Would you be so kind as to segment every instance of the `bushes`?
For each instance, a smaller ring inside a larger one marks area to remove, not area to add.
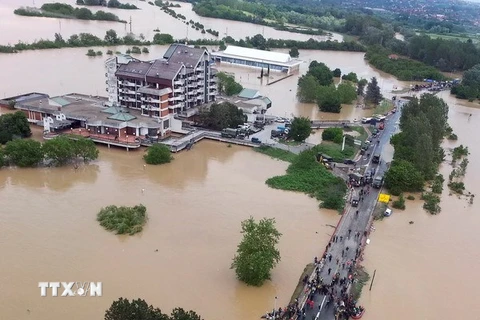
[[[439,205],[440,201],[440,200],[439,196],[433,193],[429,192],[425,193],[423,193],[421,199],[425,201],[423,208],[427,211],[432,214],[436,214],[440,213],[441,209]]]
[[[24,112],[18,111],[17,112],[5,114],[0,116],[0,144],[4,144],[16,138],[23,138],[31,136],[31,132],[27,117]]]
[[[44,156],[41,143],[37,141],[26,139],[18,139],[16,140],[9,141],[6,145],[4,150],[7,161],[11,164],[15,165],[19,167],[33,167],[37,165],[42,161]]]
[[[333,141],[337,143],[339,143],[342,141],[343,137],[343,130],[340,128],[326,128],[322,133],[322,141]]]
[[[65,18],[85,20],[117,21],[122,22],[116,15],[100,10],[94,13],[92,13],[89,9],[85,8],[75,8],[70,5],[61,3],[46,3],[41,6],[41,11],[34,9],[28,9],[22,8],[14,10],[14,13],[18,15],[31,16],[35,16],[55,18]]]
[[[405,210],[405,200],[403,194],[400,194],[399,198],[395,201],[392,203],[392,207],[398,209]]]
[[[282,176],[278,176],[270,178],[266,182],[270,187],[278,189],[302,192],[314,197],[322,202],[321,206],[325,208],[339,210],[343,209],[344,203],[344,199],[346,188],[344,181],[340,178],[336,177],[322,165],[316,162],[315,155],[323,150],[318,146],[310,150],[304,151],[297,156],[287,170],[287,174]]]
[[[142,205],[138,205],[133,207],[129,207],[123,206],[119,207],[112,205],[101,209],[97,216],[97,221],[99,221],[101,226],[110,231],[116,231],[117,234],[128,234],[132,235],[141,231],[142,231],[143,227],[147,220],[146,207]]]
[[[432,192],[437,194],[441,194],[443,190],[443,183],[445,180],[441,174],[438,174],[435,178],[432,185]]]
[[[318,153],[326,154],[327,155],[331,157],[332,157],[335,162],[343,162],[344,159],[349,159],[353,157],[355,153],[355,148],[351,146],[345,144],[345,148],[342,152],[341,147],[341,145],[339,144],[328,142],[324,142],[319,145],[316,146],[312,149],[314,150]]]
[[[154,144],[154,145],[148,148],[147,153],[143,157],[146,163],[148,164],[155,165],[167,163],[171,162],[171,160],[173,160],[170,150],[167,146],[159,144]]]
[[[267,146],[261,146],[257,148],[254,148],[254,150],[260,153],[262,153],[276,159],[282,160],[288,162],[293,162],[293,161],[297,156],[297,155],[289,151],[277,148],[275,148]]]

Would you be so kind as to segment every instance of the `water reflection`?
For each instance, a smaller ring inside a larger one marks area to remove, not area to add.
[[[77,170],[70,166],[55,168],[2,168],[0,171],[0,185],[4,187],[8,185],[26,187],[32,189],[38,189],[45,188],[53,191],[60,192],[66,191],[80,183],[89,184],[93,184],[97,179],[99,170],[99,166],[95,164],[88,164],[84,165],[80,165]]]

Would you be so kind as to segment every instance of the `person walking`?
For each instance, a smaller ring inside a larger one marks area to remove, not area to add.
[[[331,272],[331,268],[328,268],[328,274],[329,276]]]

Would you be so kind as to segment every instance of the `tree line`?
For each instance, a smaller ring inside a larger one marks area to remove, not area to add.
[[[108,0],[76,0],[76,4],[78,5],[95,6],[105,6],[109,8],[126,9],[139,9],[139,8],[132,4],[128,3],[124,4],[119,2],[118,0]]]
[[[33,8],[21,8],[14,10],[14,14],[25,16],[47,17],[52,18],[63,18],[72,19],[89,20],[112,21],[116,21],[126,23],[126,21],[118,19],[119,17],[111,13],[100,10],[94,13],[86,8],[75,8],[70,5],[61,3],[46,3],[41,6],[40,10]]]
[[[414,192],[423,191],[425,182],[433,180],[438,170],[438,166],[444,160],[444,151],[441,147],[441,143],[446,133],[448,114],[448,106],[443,100],[431,94],[424,94],[419,98],[414,98],[402,107],[402,114],[400,120],[400,126],[401,132],[392,136],[391,143],[394,147],[394,157],[390,167],[385,176],[385,185],[393,195],[398,195],[404,192]]]
[[[473,67],[465,72],[462,79],[461,83],[452,87],[451,93],[456,95],[457,98],[462,99],[468,99],[470,102],[476,99],[480,99],[480,64],[478,64]]]

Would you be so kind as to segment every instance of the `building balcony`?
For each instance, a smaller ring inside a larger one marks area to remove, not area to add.
[[[185,95],[179,95],[172,98],[174,99],[172,100],[177,101],[181,101],[185,99]]]
[[[174,84],[177,85],[184,85],[185,81],[184,83],[184,80],[178,80],[174,81]]]
[[[142,104],[141,107],[141,108],[145,110],[156,111],[160,111],[160,108],[158,106],[146,105]]]
[[[123,80],[119,80],[118,83],[125,86],[129,86],[132,87],[133,85],[133,88],[136,84],[133,82]]]
[[[173,90],[173,92],[178,93],[180,93],[184,91],[184,90],[183,86],[182,88],[177,88]]]

